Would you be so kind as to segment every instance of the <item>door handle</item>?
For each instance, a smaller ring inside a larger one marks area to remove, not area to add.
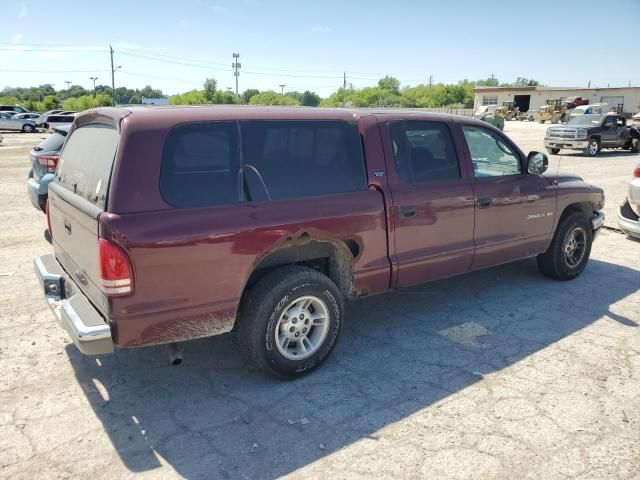
[[[417,216],[417,208],[414,206],[406,206],[402,207],[399,207],[398,212],[399,210],[399,216],[402,218],[413,218]]]
[[[68,220],[65,220],[64,223],[64,227],[66,232],[70,235],[72,231],[71,224]]]
[[[476,200],[476,206],[479,208],[488,208],[492,206],[492,199],[489,197],[481,197]]]

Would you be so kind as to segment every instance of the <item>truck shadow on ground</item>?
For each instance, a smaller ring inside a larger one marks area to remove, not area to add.
[[[503,369],[602,318],[629,329],[639,326],[634,320],[609,312],[610,305],[637,291],[637,270],[592,259],[583,276],[572,282],[554,282],[538,274],[534,261],[528,260],[349,304],[344,333],[331,358],[317,372],[296,381],[280,382],[250,369],[231,335],[182,344],[184,363],[170,368],[164,348],[125,350],[97,359],[80,355],[71,344],[67,351],[78,380],[125,466],[133,472],[149,471],[161,466],[160,457],[186,478],[273,478],[290,473],[361,439],[377,439],[375,432],[481,380],[483,375]]]

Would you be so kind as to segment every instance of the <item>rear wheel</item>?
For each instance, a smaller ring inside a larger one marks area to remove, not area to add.
[[[538,266],[542,273],[557,280],[570,280],[578,276],[585,268],[589,258],[592,242],[591,220],[582,212],[575,212],[564,216],[557,228],[550,246],[545,253],[538,255],[537,260]]]
[[[640,138],[633,138],[631,141],[630,151],[633,153],[640,153]]]
[[[22,131],[25,133],[30,133],[34,131],[35,129],[33,125],[29,124],[24,124],[22,128]]]
[[[588,146],[585,150],[584,148],[583,154],[586,156],[594,157],[599,153],[600,149],[600,141],[596,138],[590,138],[589,141]]]
[[[239,341],[250,358],[258,367],[274,376],[282,378],[294,378],[310,372],[322,364],[332,351],[342,329],[343,305],[340,293],[336,286],[328,277],[310,268],[299,266],[290,266],[278,269],[266,275],[245,294],[239,317],[238,336]]]

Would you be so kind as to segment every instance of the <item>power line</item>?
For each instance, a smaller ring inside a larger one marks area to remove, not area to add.
[[[233,69],[218,67],[226,64],[179,57],[151,52],[146,52],[125,47],[118,47],[118,53],[122,55],[145,59],[151,61],[181,65],[196,68],[230,72],[235,71]],[[311,75],[300,73],[284,73],[287,72],[303,72],[312,73],[333,72],[328,70],[291,70],[279,68],[267,67],[257,67],[253,70],[243,70],[245,74],[277,77],[323,79],[343,79],[343,75],[336,71],[336,75]],[[107,49],[89,47],[87,48],[23,48],[21,45],[7,48],[0,48],[0,51],[43,52],[80,53],[90,53],[108,51],[112,50],[111,46]],[[360,72],[359,75],[371,75],[369,76],[349,77],[356,80],[363,80],[372,81],[384,76],[383,74],[365,73]],[[422,81],[418,79],[407,79],[400,79],[405,82],[411,82]],[[79,71],[76,73],[87,73],[87,71],[83,72]],[[276,72],[278,73],[269,73],[269,71]],[[30,73],[26,71],[23,73]]]
[[[18,70],[0,69],[0,72],[13,73],[90,73],[109,72],[109,70],[100,70],[96,69],[88,70]]]
[[[65,53],[87,53],[104,52],[104,49],[70,49],[66,48],[62,49],[40,49],[17,47],[0,47],[0,51],[6,51],[29,52],[45,52],[58,53],[56,52]]]

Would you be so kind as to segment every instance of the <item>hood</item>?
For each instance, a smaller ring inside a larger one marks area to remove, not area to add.
[[[583,181],[583,178],[573,173],[569,172],[561,172],[563,171],[558,172],[554,169],[549,169],[542,174],[543,177],[548,179],[551,181],[557,180],[559,184],[560,183],[565,182],[579,181]]]

